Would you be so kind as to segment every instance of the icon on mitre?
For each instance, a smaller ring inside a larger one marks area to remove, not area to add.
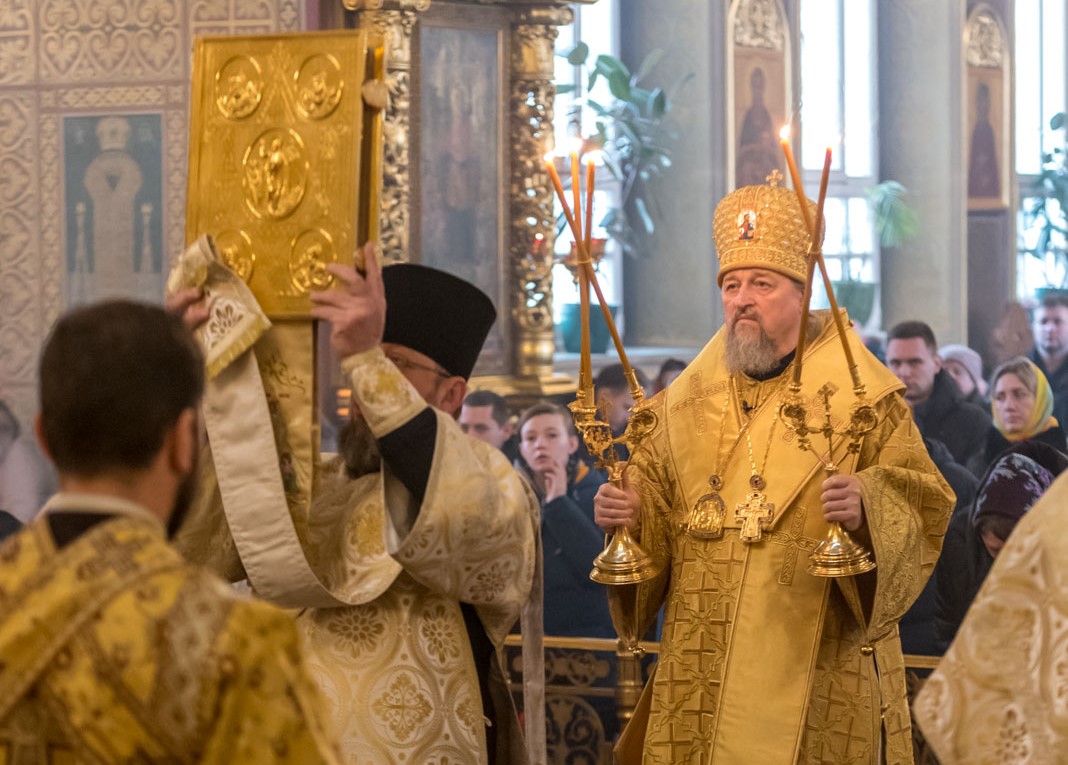
[[[737,220],[738,234],[738,240],[753,240],[757,216],[756,211],[748,210],[744,210],[739,213]]]

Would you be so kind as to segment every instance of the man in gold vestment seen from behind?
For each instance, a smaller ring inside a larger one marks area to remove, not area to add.
[[[654,560],[654,579],[610,589],[619,613],[633,614],[638,635],[665,608],[659,662],[620,751],[626,762],[774,765],[778,763],[913,763],[904,669],[897,623],[924,586],[937,557],[954,497],[928,456],[896,378],[866,350],[852,330],[845,333],[878,423],[850,454],[846,436],[833,436],[835,471],[828,470],[827,440],[818,432],[828,408],[831,426],[841,434],[857,401],[842,344],[829,311],[809,314],[800,393],[812,424],[811,450],[803,451],[779,414],[794,368],[802,319],[808,228],[794,192],[773,185],[744,187],[722,199],[714,216],[725,324],[679,378],[650,402],[659,424],[629,460],[623,489],[603,485],[596,500],[596,519],[604,528],[628,524]],[[837,521],[872,551],[877,567],[868,573],[834,579],[815,576],[806,571],[809,555],[826,535],[829,521]]]
[[[77,310],[59,320],[44,348],[40,369],[39,441],[58,469],[61,488],[34,522],[0,546],[0,763],[27,765],[51,763],[336,763],[334,745],[322,726],[317,694],[304,669],[294,622],[272,606],[244,599],[216,577],[185,562],[167,541],[180,524],[191,499],[200,437],[197,409],[204,386],[203,357],[179,319],[154,306],[113,301]]]

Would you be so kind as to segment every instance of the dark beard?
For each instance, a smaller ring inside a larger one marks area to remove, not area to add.
[[[348,421],[342,428],[338,436],[338,452],[345,465],[347,475],[353,480],[381,470],[381,457],[376,438],[364,419],[358,417]]]
[[[750,376],[761,376],[776,368],[780,364],[781,357],[778,351],[762,327],[758,325],[758,336],[742,336],[736,332],[735,325],[728,326],[726,338],[725,363],[730,372],[742,372]]]
[[[196,450],[193,461],[193,466],[189,474],[182,479],[177,487],[171,513],[167,521],[166,529],[168,538],[172,539],[177,535],[186,519],[195,497],[200,471],[200,462],[202,455],[199,440],[195,440]]]
[[[178,485],[171,513],[168,519],[166,529],[168,538],[173,539],[180,530],[187,516],[193,501],[197,484],[198,471],[195,467]]]

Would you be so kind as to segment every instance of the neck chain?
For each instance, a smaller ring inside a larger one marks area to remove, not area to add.
[[[773,515],[774,506],[766,502],[764,473],[778,420],[778,413],[776,408],[763,457],[759,470],[754,458],[751,435],[751,424],[763,405],[756,407],[752,416],[739,412],[740,402],[734,373],[730,376],[721,413],[716,463],[708,480],[710,491],[698,499],[684,524],[685,532],[698,539],[715,538],[721,537],[726,514],[725,504],[720,494],[724,484],[722,474],[729,465],[735,451],[744,437],[746,443],[751,469],[750,485],[751,491],[747,494],[746,502],[736,506],[736,513],[743,521],[741,540],[750,542],[760,540],[761,532]],[[722,460],[725,425],[732,396],[736,399],[735,413],[739,426],[739,432]],[[776,400],[778,387],[764,401]]]
[[[750,430],[748,426],[752,420],[747,416],[743,427],[751,469],[750,486],[757,491],[763,490],[767,484],[763,475],[766,466],[775,430],[778,423],[778,412],[776,407],[773,417],[762,462],[758,470],[754,457]],[[732,375],[731,384],[737,396],[737,389]]]
[[[747,429],[746,436],[751,472],[749,483],[751,491],[747,493],[745,502],[737,505],[735,509],[736,516],[743,521],[739,537],[742,542],[757,542],[761,540],[763,531],[774,517],[774,504],[767,503],[767,496],[764,492],[766,481],[763,475],[765,470],[778,419],[778,407],[775,407],[772,423],[767,439],[767,443],[762,463],[759,470],[754,458],[751,437]]]

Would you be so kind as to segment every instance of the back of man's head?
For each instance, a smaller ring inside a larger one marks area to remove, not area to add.
[[[59,473],[89,478],[116,471],[135,471],[148,468],[163,444],[167,431],[174,426],[183,411],[198,406],[204,387],[204,361],[196,342],[179,319],[158,307],[127,301],[110,301],[72,310],[58,321],[48,337],[40,361],[39,378],[41,434],[47,450]]]
[[[605,390],[615,392],[630,392],[630,386],[626,378],[624,366],[618,363],[603,367],[598,373],[594,381],[595,388],[599,393]],[[643,389],[648,390],[649,386],[649,379],[640,368],[634,367],[635,374],[639,384]]]
[[[912,320],[901,322],[894,326],[887,335],[887,343],[894,340],[922,339],[932,354],[937,354],[938,347],[933,331],[929,325],[924,322]]]
[[[507,404],[504,398],[495,392],[488,390],[476,390],[467,395],[463,402],[463,407],[491,407],[491,416],[496,423],[501,426],[507,424],[510,418]]]

